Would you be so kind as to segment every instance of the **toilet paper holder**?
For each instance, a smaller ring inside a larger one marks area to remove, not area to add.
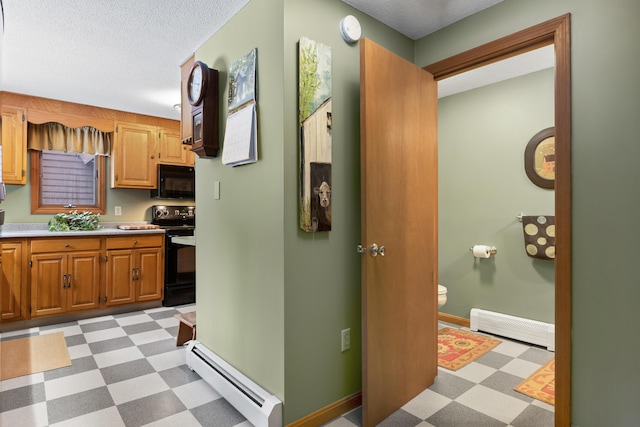
[[[489,246],[489,251],[490,255],[495,255],[497,252],[497,248],[494,246]],[[469,248],[470,252],[473,252],[474,246],[473,246]]]

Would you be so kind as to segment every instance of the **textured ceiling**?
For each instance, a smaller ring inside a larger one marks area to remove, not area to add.
[[[251,0],[0,0],[4,8],[4,31],[0,39],[0,90],[21,93],[179,120],[180,114],[171,107],[180,101],[180,65]],[[342,0],[347,3],[413,39],[417,39],[501,1],[497,0]]]
[[[447,26],[457,21],[503,1],[504,0],[342,0],[348,4],[414,40],[418,39]]]
[[[45,0],[2,0],[5,16],[5,25],[2,43],[1,79],[0,86],[3,90],[176,119],[181,117],[171,106],[180,102],[180,65],[187,59],[226,22],[250,0]]]

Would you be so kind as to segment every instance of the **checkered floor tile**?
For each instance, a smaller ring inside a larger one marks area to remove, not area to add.
[[[173,308],[167,307],[65,323],[2,334],[0,339],[5,340],[60,331],[64,332],[72,364],[68,367],[7,380],[0,382],[0,426],[49,427],[181,426],[250,427],[250,423],[196,374],[186,367],[184,348],[175,346],[178,324],[175,314],[196,310],[194,305]]]
[[[251,427],[249,422],[185,365],[184,349],[176,346],[178,322],[174,314],[196,310],[195,306],[167,307],[96,318],[0,334],[0,339],[4,340],[63,331],[72,361],[72,366],[12,379],[0,381],[0,425],[27,427],[90,427],[141,426],[166,427],[180,426]],[[458,371],[440,368],[434,384],[381,423],[381,427],[446,427],[477,426],[544,427],[553,425],[554,407],[514,391],[516,385],[553,357],[553,353],[540,348],[502,338],[503,342],[490,352]],[[347,427],[362,426],[360,407],[324,425],[328,427]]]
[[[553,357],[554,353],[538,347],[500,337],[496,337],[503,341],[496,348],[468,365],[456,371],[440,368],[434,384],[378,425],[382,427],[550,427],[554,425],[554,407],[513,390],[512,389]],[[324,425],[327,427],[353,427],[362,425],[362,415],[360,407]],[[440,324],[440,327],[457,327],[449,324]]]

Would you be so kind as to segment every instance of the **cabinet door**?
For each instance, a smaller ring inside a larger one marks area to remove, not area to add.
[[[157,184],[156,180],[157,174],[156,166],[157,162],[156,155],[157,151],[155,126],[150,126],[137,124],[117,123],[111,162],[112,178],[112,188],[156,188]]]
[[[164,287],[164,253],[162,248],[146,248],[138,250],[137,258],[139,269],[136,275],[136,301],[146,301],[162,299]]]
[[[26,120],[25,109],[5,105],[0,107],[1,116],[2,140],[2,181],[7,184],[26,184],[26,134],[27,124]]]
[[[66,292],[67,292],[67,311],[75,311],[99,308],[100,276],[100,263],[99,265],[100,253],[97,251],[88,252],[72,253],[68,255],[68,276]]]
[[[65,278],[67,269],[66,266],[66,254],[56,253],[51,254],[37,254],[32,256],[31,279],[31,301],[32,309],[31,313],[34,317],[58,314],[64,313],[66,309],[66,282]]]
[[[160,134],[158,161],[158,163],[180,165],[193,165],[194,157],[189,145],[183,145],[178,132],[165,129],[161,129]]]
[[[106,296],[107,298],[106,305],[111,306],[131,303],[135,302],[135,283],[133,279],[135,274],[134,265],[134,250],[112,250],[107,252]]]
[[[0,320],[3,321],[7,320],[20,319],[22,315],[23,267],[24,264],[22,259],[23,253],[23,244],[19,242],[2,242],[2,275],[0,285]]]

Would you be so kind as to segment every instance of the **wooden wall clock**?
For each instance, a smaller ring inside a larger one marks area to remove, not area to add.
[[[219,150],[219,103],[218,70],[208,68],[206,64],[201,61],[196,61],[190,71],[187,83],[187,97],[192,107],[191,115],[193,126],[193,141],[191,150],[196,153],[199,157],[216,157]]]

